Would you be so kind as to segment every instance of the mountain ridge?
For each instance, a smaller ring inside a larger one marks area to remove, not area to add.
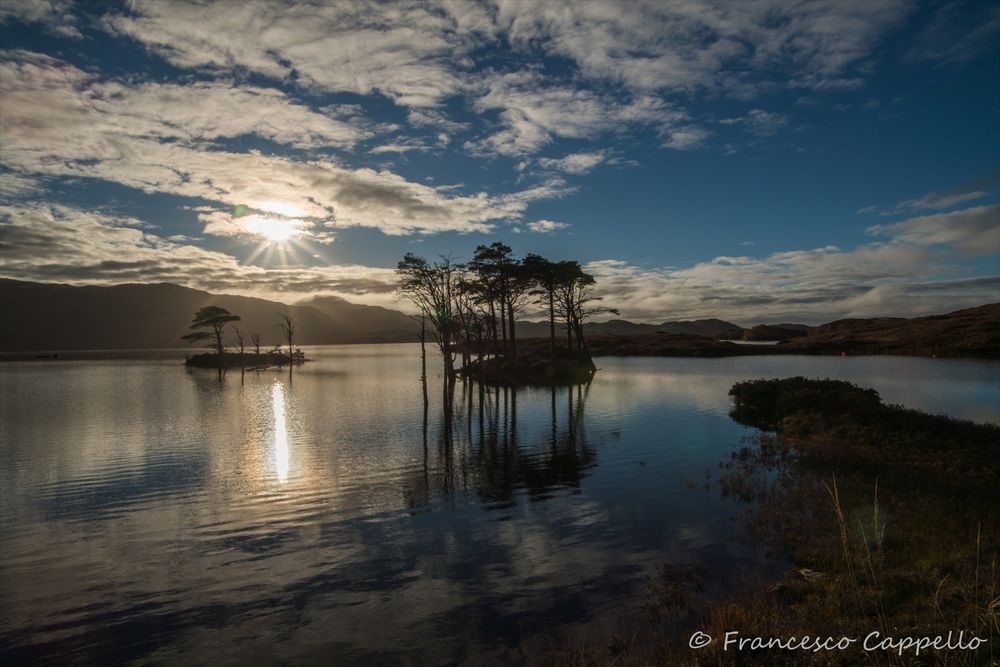
[[[91,350],[128,350],[180,348],[196,309],[215,304],[243,317],[239,324],[249,350],[251,332],[260,332],[264,348],[283,342],[277,326],[279,312],[293,313],[297,326],[295,342],[302,345],[359,343],[393,343],[417,341],[420,326],[417,318],[392,309],[355,303],[337,296],[315,296],[290,304],[254,297],[218,294],[168,283],[76,286],[56,283],[39,283],[0,278],[0,306],[8,315],[0,328],[0,350],[13,352]],[[786,323],[745,328],[717,318],[663,322],[659,324],[636,323],[620,319],[587,324],[586,335],[636,336],[677,335],[754,341],[783,340],[780,348],[808,353],[830,349],[900,349],[917,344],[936,350],[948,336],[954,337],[953,347],[965,344],[957,337],[974,338],[978,347],[992,345],[1000,333],[1000,304],[989,304],[976,308],[919,318],[845,318],[814,326]],[[520,321],[517,326],[518,338],[549,337],[548,321]]]

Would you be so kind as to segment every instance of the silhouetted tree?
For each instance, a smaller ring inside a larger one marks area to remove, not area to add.
[[[574,335],[577,331],[575,317],[577,312],[576,301],[578,284],[587,280],[593,280],[593,278],[584,273],[578,262],[574,261],[559,262],[556,269],[554,299],[554,311],[565,323],[567,335],[567,345],[571,350],[574,346]]]
[[[279,318],[282,320],[275,326],[279,327],[283,335],[287,341],[288,347],[289,360],[291,361],[293,349],[293,338],[296,328],[294,321],[294,316],[288,313],[279,313]]]
[[[401,278],[400,291],[416,304],[431,326],[431,334],[442,353],[446,385],[454,380],[454,357],[453,344],[459,329],[459,322],[456,316],[454,294],[456,286],[455,282],[460,268],[446,255],[432,265],[423,259],[408,252],[397,266],[396,272]]]
[[[258,357],[260,355],[260,351],[261,337],[260,333],[255,331],[251,335],[251,340],[255,349],[255,353]]]
[[[489,246],[481,245],[477,247],[470,267],[475,274],[480,286],[480,293],[487,303],[491,317],[494,322],[494,343],[498,343],[497,336],[502,336],[503,348],[506,352],[508,345],[508,318],[506,314],[507,292],[509,277],[513,269],[514,261],[511,247],[499,242],[495,242]]]
[[[206,340],[214,340],[217,353],[220,357],[224,354],[225,347],[224,342],[224,332],[226,325],[232,322],[240,321],[240,316],[232,314],[226,309],[216,306],[204,306],[197,311],[190,326],[191,329],[204,329],[184,335],[182,339],[191,342]]]
[[[541,256],[530,253],[523,260],[522,265],[531,283],[534,287],[531,291],[532,295],[539,297],[539,302],[547,308],[550,332],[550,351],[554,356],[555,342],[555,294],[558,283],[558,273],[559,265]]]
[[[245,345],[244,336],[240,328],[234,324],[230,326],[232,328],[238,344],[241,357],[243,354],[245,349]]]
[[[529,269],[525,268],[521,262],[514,261],[510,267],[505,290],[505,304],[508,317],[508,325],[510,336],[512,357],[517,357],[516,326],[517,319],[524,314],[524,310],[530,300],[530,293],[534,284],[534,279]]]
[[[555,358],[556,320],[565,321],[568,347],[587,350],[582,326],[594,314],[606,312],[617,313],[615,309],[596,304],[600,299],[593,294],[594,277],[584,272],[577,261],[553,262],[539,255],[529,254],[521,261],[517,260],[509,246],[499,242],[477,247],[472,261],[467,265],[457,264],[448,256],[433,264],[408,252],[397,266],[396,272],[400,277],[400,291],[418,306],[429,333],[437,343],[443,355],[446,377],[453,378],[455,353],[461,351],[463,367],[477,366],[482,371],[487,354],[517,357],[516,331],[518,318],[523,315],[532,297],[547,310],[551,355]],[[478,357],[476,365],[470,360],[474,351]]]
[[[560,272],[559,288],[555,291],[559,311],[566,319],[569,344],[571,348],[575,337],[577,349],[588,350],[583,328],[586,321],[594,315],[602,313],[619,314],[617,309],[596,304],[601,298],[593,295],[594,277],[583,271],[576,262],[565,262]]]
[[[241,330],[234,323],[230,326],[233,330],[239,347],[239,352],[240,356],[239,359],[241,367],[243,366],[244,362],[244,353],[245,347],[244,342],[244,336]]]

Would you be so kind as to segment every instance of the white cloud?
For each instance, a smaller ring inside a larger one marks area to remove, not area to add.
[[[687,115],[673,108],[661,99],[646,95],[624,101],[608,96],[601,96],[591,91],[563,85],[548,85],[546,79],[538,73],[527,71],[494,76],[486,81],[486,92],[475,99],[474,109],[481,113],[498,109],[502,129],[480,140],[467,142],[466,147],[472,154],[517,157],[536,153],[557,138],[593,139],[606,132],[619,131],[630,125],[650,125],[667,134],[687,119]]]
[[[0,173],[0,200],[5,200],[22,197],[41,191],[44,187],[38,179],[29,177],[22,174],[10,173]]]
[[[904,208],[914,210],[938,209],[949,208],[956,205],[984,198],[988,196],[988,192],[976,191],[953,193],[931,193],[918,199],[906,200],[897,205],[897,210]]]
[[[765,257],[719,257],[684,268],[641,268],[618,259],[590,262],[584,267],[598,279],[596,288],[607,304],[619,308],[624,317],[649,321],[715,317],[749,323],[784,321],[820,322],[850,316],[918,315],[945,312],[1000,300],[1000,275],[966,277],[954,261],[968,255],[995,255],[1000,253],[1000,204],[937,215],[923,216],[891,225],[870,227],[868,234],[891,236],[890,243],[870,243],[847,251],[834,246],[774,253]]]
[[[367,2],[309,3],[200,3],[162,0],[134,1],[126,13],[109,15],[104,21],[112,32],[133,38],[178,67],[225,73],[244,69],[277,80],[286,80],[295,75],[299,84],[330,92],[381,93],[403,106],[430,107],[463,88],[453,63],[461,63],[472,43],[473,32],[464,31],[446,12],[427,6]]]
[[[0,79],[4,87],[4,129],[20,147],[61,139],[67,144],[76,138],[76,153],[86,159],[87,137],[116,135],[155,140],[172,140],[188,146],[250,134],[298,148],[330,146],[347,148],[372,135],[370,131],[314,111],[293,101],[280,91],[255,87],[237,86],[229,82],[195,83],[187,85],[148,83],[132,85],[115,81],[102,81],[98,77],[51,57],[31,52],[16,51],[0,53]]]
[[[449,118],[441,109],[449,98],[462,95],[477,112],[498,110],[500,131],[463,143],[473,155],[518,157],[535,154],[557,139],[592,139],[636,125],[655,126],[667,149],[690,150],[703,145],[711,133],[690,120],[681,107],[667,105],[660,96],[698,92],[747,99],[772,86],[776,74],[795,85],[820,89],[855,87],[863,83],[864,64],[879,37],[906,16],[910,7],[901,0],[870,2],[831,0],[802,3],[767,0],[751,3],[634,1],[625,12],[620,4],[506,0],[478,3],[382,3],[354,0],[331,3],[198,3],[187,0],[131,0],[126,11],[110,11],[97,24],[112,33],[132,39],[179,68],[244,79],[247,72],[311,91],[380,94],[409,109],[408,121],[413,128],[435,126],[449,137],[437,136],[438,146],[470,128]],[[67,24],[70,3],[50,0],[45,11],[23,2],[12,5],[22,15],[53,25]],[[542,53],[569,59],[576,67],[571,76],[559,76],[523,65]],[[510,47],[484,76],[476,59],[501,41]],[[771,135],[782,123],[779,115],[752,117],[749,131]],[[329,135],[330,131],[309,135],[308,143]]]
[[[926,246],[943,245],[953,245],[966,255],[986,255],[1000,253],[1000,204],[991,204],[945,213],[916,217],[892,224],[869,227],[865,232],[870,235],[889,236],[898,241]]]
[[[196,4],[188,1],[134,0],[127,12],[112,14],[104,20],[109,29],[137,40],[178,67],[216,71],[246,70],[281,80],[295,73],[301,83],[328,91],[379,92],[408,107],[429,107],[466,88],[475,49],[505,37],[515,50],[567,57],[576,64],[584,78],[618,84],[633,93],[700,89],[745,96],[756,92],[752,74],[776,67],[801,86],[823,89],[856,86],[860,79],[856,70],[869,55],[878,38],[904,18],[911,8],[903,1],[864,2],[829,0],[801,3],[767,0],[752,3],[631,1],[626,12],[615,3],[576,3],[512,0],[434,5],[346,1],[331,4],[287,3]]]
[[[747,132],[759,136],[770,136],[775,134],[788,123],[788,118],[785,114],[757,109],[751,109],[746,116],[722,119],[720,123],[726,125],[743,125]]]
[[[669,320],[715,317],[745,324],[782,321],[817,323],[842,317],[931,314],[979,305],[1000,299],[1000,277],[927,279],[926,275],[947,274],[951,268],[925,246],[869,245],[848,252],[833,248],[777,253],[763,258],[741,257],[720,257],[682,269],[640,268],[618,259],[587,263],[585,269],[597,277],[596,291],[606,305],[617,307],[627,319],[657,322]]]
[[[570,190],[555,179],[524,191],[500,196],[451,194],[451,188],[413,183],[391,172],[348,168],[329,160],[303,161],[285,157],[213,149],[209,141],[254,130],[273,140],[306,146],[319,142],[354,141],[349,127],[303,108],[266,89],[233,89],[213,84],[190,87],[141,85],[135,87],[98,81],[91,75],[50,57],[18,52],[0,64],[0,79],[4,88],[4,112],[0,118],[0,138],[5,164],[21,173],[103,179],[144,191],[203,198],[229,206],[244,205],[260,208],[272,201],[301,210],[302,216],[325,221],[326,227],[371,227],[389,234],[489,231],[497,219],[518,219],[532,200],[563,195]],[[232,110],[227,101],[246,95],[274,114],[268,119],[227,118]]]
[[[688,126],[684,127],[679,127],[660,132],[664,137],[663,147],[678,150],[691,150],[700,147],[711,136],[710,132],[702,128],[694,126]]]
[[[130,282],[168,282],[209,290],[278,298],[297,297],[324,292],[365,297],[364,301],[390,303],[397,281],[393,270],[355,265],[317,267],[297,266],[270,268],[241,264],[232,256],[189,245],[183,237],[174,242],[143,231],[145,225],[141,220],[60,206],[0,206],[0,241],[3,275],[14,279],[109,285]]]
[[[840,0],[794,3],[779,0],[742,3],[720,0],[713,2],[671,2],[631,1],[626,12],[616,3],[525,2],[508,0],[499,2],[498,20],[516,46],[529,49],[537,45],[549,52],[573,59],[586,77],[620,82],[633,91],[688,91],[700,89],[750,96],[756,89],[750,73],[771,68],[785,69],[797,85],[821,90],[858,84],[852,70],[868,56],[877,38],[906,15],[910,8],[905,2],[888,1],[872,3]]]
[[[442,112],[434,109],[422,108],[409,109],[407,116],[407,121],[411,126],[420,128],[427,127],[433,127],[442,130],[449,135],[453,135],[462,133],[470,129],[471,125],[467,123],[455,121]]]
[[[0,26],[9,21],[42,24],[48,32],[64,37],[81,38],[82,36],[76,24],[76,19],[74,15],[75,3],[71,0],[4,0],[0,5]]]
[[[567,223],[556,222],[548,220],[538,220],[540,221],[529,222],[526,226],[532,231],[538,233],[552,233],[556,231],[568,228],[570,225]]]
[[[542,168],[565,172],[566,173],[576,175],[586,174],[597,166],[606,161],[607,157],[607,151],[594,151],[596,152],[573,153],[561,158],[541,158],[537,161]]]
[[[433,148],[419,139],[409,138],[403,138],[393,142],[376,146],[370,149],[369,153],[374,155],[385,154],[405,154],[411,152],[427,152]]]

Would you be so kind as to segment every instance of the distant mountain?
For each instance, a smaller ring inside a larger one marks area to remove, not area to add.
[[[795,324],[761,324],[748,329],[744,329],[742,333],[742,339],[748,341],[782,341],[807,335],[814,328],[807,325]]]
[[[596,322],[585,325],[585,334],[590,335],[601,335],[605,334],[624,335],[653,334],[658,333],[696,335],[717,338],[732,336],[738,338],[742,337],[743,329],[737,325],[719,319],[708,319],[688,321],[670,321],[659,324],[636,323],[618,319],[605,322]],[[526,322],[517,322],[516,333],[518,338],[549,337],[549,322]],[[557,334],[566,332],[557,324]]]
[[[420,324],[411,316],[386,308],[351,303],[339,297],[316,296],[292,305],[245,296],[219,295],[171,284],[131,284],[105,287],[46,284],[0,279],[0,307],[5,316],[0,324],[0,349],[9,352],[71,350],[137,350],[187,347],[182,340],[194,313],[205,305],[218,305],[242,317],[240,324],[249,345],[250,332],[259,332],[266,348],[281,342],[277,324],[279,312],[292,312],[297,325],[296,342],[301,345],[376,342],[415,342]],[[762,325],[749,329],[718,319],[639,324],[620,319],[586,325],[587,336],[698,336],[714,339],[784,340],[770,352],[825,354],[832,353],[911,354],[1000,357],[1000,304],[992,304],[942,315],[910,319],[898,318],[844,319],[813,327],[793,324]],[[517,323],[518,338],[548,337],[548,321]],[[557,335],[564,335],[563,327],[557,327]]]
[[[844,353],[851,354],[903,354],[929,356],[962,356],[992,358],[1000,357],[1000,302],[943,314],[914,318],[855,318],[838,320],[811,328],[806,335],[785,341],[778,346],[784,351],[812,354]]]
[[[908,319],[898,318],[845,319],[814,327],[802,325],[762,325],[744,331],[748,334],[769,338],[797,334],[774,345],[745,345],[689,334],[606,334],[589,338],[590,346],[595,355],[691,357],[710,357],[787,354],[800,355],[895,355],[984,358],[1000,359],[1000,303],[933,316]]]
[[[34,283],[0,279],[0,306],[5,314],[0,330],[0,349],[9,351],[58,350],[154,349],[186,347],[182,339],[195,312],[205,305],[218,305],[242,317],[239,327],[245,332],[248,346],[251,331],[260,332],[263,346],[269,347],[280,342],[280,333],[276,326],[279,312],[292,312],[297,326],[296,343],[303,345],[356,342],[394,342],[415,340],[416,325],[403,314],[339,300],[338,305],[326,300],[316,306],[301,304],[289,306],[279,302],[243,296],[219,295],[171,284],[133,284],[105,287]],[[409,332],[404,327],[411,321]]]
[[[207,305],[218,305],[242,317],[240,328],[245,332],[248,345],[250,332],[260,332],[263,345],[269,347],[281,341],[276,327],[278,312],[292,312],[297,325],[296,343],[305,344],[407,342],[416,340],[420,324],[411,316],[390,309],[353,303],[335,296],[316,296],[291,305],[251,297],[215,294],[172,284],[130,284],[104,287],[37,283],[0,279],[0,304],[6,316],[0,328],[0,349],[8,351],[54,350],[124,350],[178,348],[188,345],[181,340],[196,310]],[[719,320],[702,320],[641,325],[620,319],[586,325],[588,335],[606,334],[671,333],[711,336],[741,335],[739,326]],[[517,337],[548,337],[548,322],[518,322]]]
[[[400,312],[380,307],[352,303],[342,298],[334,296],[316,296],[296,303],[295,305],[314,308],[330,319],[340,336],[353,342],[410,342],[416,340],[421,325],[415,318]]]

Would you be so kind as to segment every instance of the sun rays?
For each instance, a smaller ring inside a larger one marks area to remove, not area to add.
[[[283,202],[270,201],[250,206],[239,205],[232,212],[242,234],[261,241],[244,260],[243,264],[278,265],[303,264],[302,259],[297,250],[302,250],[308,254],[313,254],[313,250],[306,245],[309,221],[304,218],[304,213],[294,205]]]

